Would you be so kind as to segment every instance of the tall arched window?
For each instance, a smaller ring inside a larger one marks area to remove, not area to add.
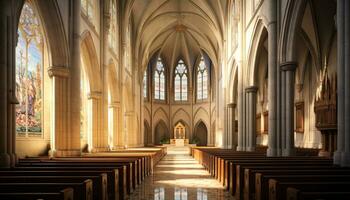
[[[147,84],[148,83],[147,70],[145,70],[143,80],[143,94],[144,98],[147,98],[148,94],[147,89],[148,89]]]
[[[111,3],[111,19],[110,23],[109,38],[109,47],[114,51],[116,50],[117,42],[116,38],[117,36],[117,10],[115,0],[112,0]]]
[[[205,64],[204,59],[203,57],[202,57],[198,66],[197,71],[197,100],[204,100],[208,98],[208,70]]]
[[[179,60],[178,64],[175,69],[174,89],[175,95],[175,101],[187,101],[187,88],[188,84],[187,77],[187,68],[183,61],[181,60]]]
[[[16,128],[18,136],[40,136],[42,132],[42,110],[43,104],[42,93],[42,89],[44,58],[44,41],[40,22],[35,9],[30,3],[26,2],[25,1],[20,18],[18,29],[18,43],[16,49],[16,95],[19,103],[16,107]]]
[[[94,3],[92,2],[95,0],[81,0],[81,7],[83,12],[88,18],[92,23],[92,20],[94,16],[93,11],[94,7]]]
[[[155,92],[155,96],[154,96],[156,100],[165,100],[165,73],[164,66],[161,59],[162,58],[158,58],[156,67],[154,75]]]

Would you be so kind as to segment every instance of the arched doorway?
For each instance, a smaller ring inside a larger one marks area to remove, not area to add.
[[[207,142],[208,132],[206,125],[202,122],[204,121],[200,121],[195,128],[194,134],[194,138],[198,139],[197,145],[200,146],[207,146]]]
[[[168,143],[169,139],[169,132],[167,127],[164,121],[160,120],[162,121],[159,121],[155,128],[155,137],[154,135],[155,141],[154,139],[155,143],[155,144],[159,144]]]

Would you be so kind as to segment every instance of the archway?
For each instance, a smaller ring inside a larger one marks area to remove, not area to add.
[[[154,139],[154,143],[157,144],[169,143],[170,135],[167,127],[164,121],[162,120],[160,121],[159,121],[155,128]]]
[[[208,132],[206,125],[202,122],[204,121],[199,121],[201,122],[198,122],[195,128],[194,135],[194,137],[198,139],[197,145],[200,146],[207,146],[207,142]]]
[[[81,121],[82,127],[87,132],[82,132],[81,138],[86,138],[86,143],[89,151],[101,151],[107,150],[108,146],[108,136],[105,131],[102,130],[98,127],[102,127],[102,121],[103,115],[102,92],[102,84],[100,74],[98,59],[94,43],[90,32],[87,31],[82,34],[81,38],[81,58],[82,64],[81,73],[82,83],[81,81],[82,89],[82,115],[82,119],[85,121]]]
[[[108,117],[107,115],[108,121],[108,145],[110,149],[115,149],[118,145],[120,120],[119,122],[120,116],[119,118],[120,112],[120,95],[118,95],[119,91],[120,91],[119,86],[118,76],[116,68],[116,66],[113,61],[114,60],[110,60],[107,70],[107,77],[108,101]]]

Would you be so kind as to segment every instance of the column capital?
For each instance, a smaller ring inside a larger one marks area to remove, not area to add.
[[[101,99],[102,97],[102,92],[97,91],[93,91],[91,92],[87,95],[87,96],[89,100],[92,99]]]
[[[292,61],[290,62],[285,62],[280,64],[280,67],[281,71],[295,71],[298,64],[297,62],[292,62]]]
[[[236,107],[236,103],[230,103],[226,105],[228,106],[226,107],[231,108],[235,108]]]
[[[49,77],[60,77],[67,78],[69,75],[69,68],[62,66],[52,66],[48,68],[48,73]]]
[[[247,93],[256,93],[258,91],[258,87],[256,86],[248,86],[250,87],[246,87],[245,90]]]

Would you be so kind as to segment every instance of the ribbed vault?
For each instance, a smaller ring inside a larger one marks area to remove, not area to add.
[[[227,0],[214,1],[210,0],[137,0],[132,2],[132,5],[126,5],[126,7],[131,9],[132,27],[133,25],[135,54],[140,66],[144,69],[153,53],[158,51],[170,65],[174,66],[178,59],[182,58],[188,66],[193,66],[194,63],[201,50],[205,51],[211,59],[214,65],[217,66],[223,43],[224,18],[226,9]]]

